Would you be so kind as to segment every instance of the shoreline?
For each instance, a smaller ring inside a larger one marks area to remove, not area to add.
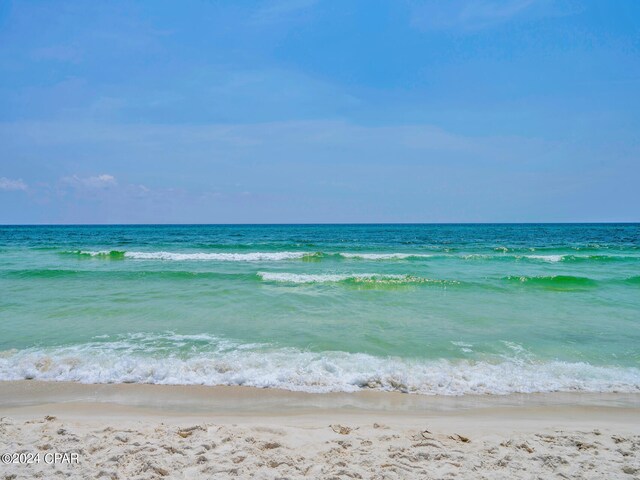
[[[249,387],[177,386],[142,384],[85,384],[20,380],[0,382],[0,445],[2,452],[55,453],[77,454],[77,464],[12,464],[0,466],[4,478],[134,478],[145,479],[172,478],[345,478],[405,479],[440,478],[639,478],[640,466],[640,394],[557,393],[445,397],[373,391],[349,393],[307,393]]]
[[[640,394],[626,393],[565,392],[495,395],[469,395],[453,396],[412,394],[367,390],[354,392],[312,393],[271,388],[232,386],[169,385],[147,384],[91,384],[29,380],[0,381],[0,413],[28,411],[50,408],[59,409],[65,405],[93,405],[98,408],[134,409],[143,412],[172,415],[176,417],[203,416],[278,416],[318,414],[324,411],[339,412],[349,415],[360,414],[373,414],[389,416],[403,416],[480,415],[491,412],[528,410],[533,411],[558,411],[562,410],[640,413]]]

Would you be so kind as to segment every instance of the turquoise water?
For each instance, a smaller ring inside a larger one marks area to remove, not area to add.
[[[310,391],[393,390],[432,394],[449,394],[563,391],[640,391],[640,224],[574,225],[118,226],[0,227],[0,379],[68,380],[88,383],[117,382],[248,385]]]

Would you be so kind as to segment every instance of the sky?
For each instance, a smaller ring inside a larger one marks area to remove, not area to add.
[[[0,223],[300,223],[640,221],[640,3],[636,0],[450,0],[382,0],[174,1],[0,1]]]

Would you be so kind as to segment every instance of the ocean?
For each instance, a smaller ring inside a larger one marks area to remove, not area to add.
[[[468,224],[460,225],[280,225],[0,226],[0,380],[28,379],[93,383],[128,383],[238,385],[316,392],[375,390],[444,395],[566,391],[603,392],[640,392],[640,224]]]

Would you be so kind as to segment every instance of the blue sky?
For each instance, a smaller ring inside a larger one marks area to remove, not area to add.
[[[349,1],[284,0],[271,2],[173,1],[97,2],[59,1],[6,1],[0,3],[0,223],[227,223],[640,221],[640,5],[638,1],[463,0]]]

